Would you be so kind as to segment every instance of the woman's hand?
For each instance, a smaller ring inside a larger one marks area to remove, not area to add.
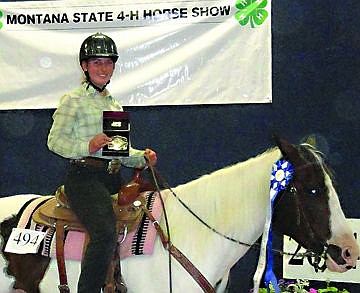
[[[94,136],[89,142],[89,152],[90,154],[95,153],[98,151],[110,142],[112,140],[108,136],[103,133],[102,133]]]
[[[152,166],[154,166],[155,165],[157,161],[157,157],[156,152],[152,151],[154,150],[149,149],[145,149],[145,153],[144,155],[147,162],[147,165]]]

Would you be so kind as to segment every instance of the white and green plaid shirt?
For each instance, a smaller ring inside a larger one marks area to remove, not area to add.
[[[63,96],[57,109],[53,115],[53,124],[49,133],[47,143],[50,150],[57,154],[66,158],[74,159],[78,159],[89,156],[89,142],[95,135],[103,132],[102,127],[103,123],[102,116],[104,110],[117,111],[123,111],[122,107],[105,89],[105,94],[101,95],[91,86],[84,82],[82,85]],[[139,167],[145,165],[144,152],[136,149],[130,148],[130,157],[118,157],[123,165],[130,167]],[[109,156],[103,157],[100,150],[96,153],[90,155],[96,157],[111,159]]]

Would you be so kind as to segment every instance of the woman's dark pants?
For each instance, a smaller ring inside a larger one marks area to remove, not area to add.
[[[68,172],[65,181],[65,192],[71,207],[73,211],[87,231],[90,238],[82,263],[82,267],[78,285],[78,293],[99,293],[105,282],[107,271],[116,246],[116,217],[113,210],[111,194],[117,193],[122,183],[120,173],[109,175],[105,168],[101,168],[88,166],[81,166],[70,164]]]

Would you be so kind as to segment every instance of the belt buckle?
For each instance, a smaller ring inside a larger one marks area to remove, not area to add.
[[[107,170],[109,174],[114,174],[118,173],[119,169],[120,169],[121,163],[119,159],[111,159],[113,160],[109,161],[108,165]]]
[[[85,160],[83,159],[72,159],[71,158],[70,163],[77,166],[85,167],[87,166]]]

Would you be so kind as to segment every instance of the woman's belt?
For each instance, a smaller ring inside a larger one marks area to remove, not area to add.
[[[70,163],[78,166],[87,167],[92,167],[106,169],[110,174],[118,172],[120,168],[121,164],[120,160],[116,159],[111,159],[113,160],[94,157],[83,157],[85,158],[77,159],[72,159],[71,158]]]

